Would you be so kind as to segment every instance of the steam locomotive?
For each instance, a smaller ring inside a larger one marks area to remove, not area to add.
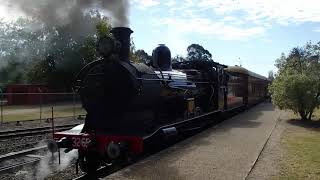
[[[140,154],[144,151],[144,141],[156,134],[165,137],[169,137],[194,128],[198,128],[215,119],[209,118],[212,114],[223,113],[246,107],[259,102],[265,98],[268,79],[238,66],[226,66],[213,61],[191,61],[172,63],[171,58],[171,53],[168,47],[162,44],[155,48],[152,54],[152,60],[149,64],[141,63],[132,63],[129,58],[130,40],[131,29],[124,27],[117,27],[112,29],[113,37],[105,37],[100,39],[97,48],[104,58],[91,63],[84,67],[76,78],[74,87],[81,97],[82,104],[87,113],[84,124],[69,131],[54,133],[54,140],[48,144],[50,150],[54,152],[63,147],[68,151],[72,149],[78,149],[79,154],[78,163],[83,171],[89,172],[97,169],[99,165],[112,163],[126,160],[130,157]]]

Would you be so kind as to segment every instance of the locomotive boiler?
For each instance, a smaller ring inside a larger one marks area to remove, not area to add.
[[[204,72],[195,69],[187,70],[180,65],[181,69],[172,69],[171,54],[169,48],[162,44],[155,48],[152,54],[152,61],[150,66],[143,63],[132,63],[129,58],[130,38],[132,32],[129,28],[119,27],[111,30],[114,38],[106,37],[101,42],[99,49],[103,55],[103,59],[92,63],[88,65],[82,70],[77,78],[75,88],[79,93],[81,97],[83,106],[87,112],[87,115],[83,132],[87,132],[93,129],[97,131],[107,132],[114,135],[122,134],[133,135],[145,135],[164,125],[182,120],[188,117],[212,110],[218,105],[214,100],[218,93],[217,80],[218,76],[217,68],[212,66]]]

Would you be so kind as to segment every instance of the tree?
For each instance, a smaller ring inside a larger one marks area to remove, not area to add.
[[[60,83],[60,79],[57,79],[56,73],[57,74],[56,62],[53,56],[49,55],[43,60],[38,60],[33,62],[31,66],[33,66],[28,70],[27,75],[28,81],[30,82],[39,84],[44,83],[48,84],[53,87],[58,87]]]
[[[100,56],[96,49],[96,42],[101,36],[110,35],[111,27],[108,20],[97,12],[94,15],[90,14],[85,14],[77,20],[83,24],[84,29],[76,29],[73,25],[75,23],[57,27],[42,26],[31,20],[27,19],[21,19],[12,23],[1,22],[0,27],[0,58],[1,60],[0,79],[2,83],[17,83],[21,82],[28,83],[37,83],[46,84],[54,88],[68,90],[74,77],[80,70],[83,66],[92,61],[100,59]],[[16,67],[14,71],[10,70],[12,67]]]
[[[102,19],[97,22],[96,29],[96,34],[98,38],[105,36],[109,36],[113,35],[111,33],[112,28],[110,24],[109,22],[108,24],[108,19],[104,18]]]
[[[151,62],[152,58],[152,57],[147,54],[149,53],[147,53],[143,50],[142,49],[136,50],[135,44],[134,43],[133,38],[131,38],[130,49],[129,56],[130,60],[136,63],[142,63],[149,64]]]
[[[140,50],[135,51],[135,55],[139,60],[140,61],[146,63],[144,64],[149,64],[151,62],[152,58],[150,55],[143,50],[142,49],[138,49]]]
[[[320,105],[320,98],[319,100],[320,92],[320,43],[314,44],[308,43],[303,47],[298,47],[292,49],[288,56],[282,54],[280,58],[276,60],[276,65],[279,69],[278,73],[276,77],[269,88],[273,102],[276,105],[281,109],[289,109],[298,114],[299,114],[302,120],[311,120],[314,109]]]
[[[274,79],[274,74],[272,70],[268,72],[268,79],[271,81],[275,80]]]
[[[192,44],[188,46],[187,51],[187,60],[193,61],[195,60],[212,61],[212,55],[208,50],[204,49],[201,45],[197,44]]]
[[[44,56],[48,46],[47,47],[46,39],[50,39],[47,33],[47,29],[37,30],[30,30],[35,26],[35,22],[31,20],[27,19],[18,19],[17,21],[12,23],[2,22],[1,19],[0,28],[0,58],[1,62],[0,63],[1,67],[0,72],[0,79],[1,83],[9,84],[14,83],[28,83],[26,74],[34,60]]]
[[[187,60],[183,57],[179,55],[176,55],[176,56],[172,58],[172,62],[174,63],[186,61]]]
[[[136,48],[132,37],[131,36],[130,42],[130,46],[129,59],[133,62],[137,63],[141,63],[142,62],[135,53],[136,52]]]
[[[27,66],[28,65],[24,62],[21,62],[15,59],[14,56],[11,56],[11,58],[8,62],[6,66],[1,68],[0,71],[0,80],[1,82],[5,82],[10,84],[13,83],[17,84],[18,83],[25,83],[25,70]]]

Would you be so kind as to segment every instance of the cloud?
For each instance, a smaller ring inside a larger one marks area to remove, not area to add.
[[[169,0],[164,4],[167,4],[165,5],[169,7],[173,7],[178,3],[174,0]]]
[[[320,13],[319,8],[320,2],[317,0],[260,0],[199,0],[197,6],[202,9],[209,9],[213,10],[215,14],[221,15],[225,15],[230,14],[236,12],[243,12],[246,20],[249,21],[256,21],[262,23],[266,21],[273,21],[280,24],[298,23],[307,22],[320,22]]]
[[[23,13],[18,11],[19,10],[14,7],[7,5],[10,3],[7,1],[0,0],[0,19],[1,19],[6,22],[9,22],[14,21],[20,17],[23,17],[24,15]]]
[[[133,4],[138,6],[140,9],[144,9],[152,7],[160,4],[160,2],[156,0],[134,0],[133,3]]]
[[[228,40],[244,40],[251,37],[263,35],[265,31],[265,29],[266,28],[257,26],[253,27],[244,28],[226,24],[223,22],[216,22],[208,18],[191,18],[187,19],[179,18],[167,18],[160,21],[158,25],[167,25],[175,29],[181,33],[197,33],[212,36],[214,36],[221,39]]]
[[[163,0],[159,1],[149,0],[143,0],[136,4],[139,6],[157,8],[163,9],[157,13],[153,14],[154,18],[169,26],[173,26],[181,29],[180,32],[193,33],[191,32],[207,35],[212,35],[217,36],[222,39],[233,40],[244,40],[250,38],[255,38],[259,36],[263,36],[273,25],[277,24],[283,26],[287,26],[291,24],[299,24],[307,22],[320,22],[320,11],[319,9],[320,1],[316,0],[231,0],[184,0],[180,1],[174,0]]]
[[[177,28],[173,27],[169,27],[168,30],[169,33],[164,37],[162,37],[164,44],[165,44],[171,49],[175,49],[174,54],[179,55],[185,56],[186,54],[186,49],[188,45],[190,45],[191,41],[190,43],[180,32]]]
[[[153,14],[153,18],[152,25],[158,27],[167,27],[176,31],[180,33],[179,35],[180,37],[189,33],[194,33],[202,35],[208,35],[212,37],[221,39],[226,40],[245,40],[249,38],[263,35],[265,32],[265,28],[262,26],[252,26],[252,25],[245,27],[241,25],[245,25],[245,21],[235,16],[231,15],[223,17],[214,15],[213,13],[204,12],[207,8],[204,8],[204,2],[198,3],[198,1],[190,0],[185,0],[184,2],[172,0],[167,0],[157,4],[151,3],[154,8],[159,8],[163,10]],[[146,7],[148,3],[141,1],[140,0],[136,7],[141,8],[141,6]],[[147,11],[153,8],[148,9],[143,9]],[[208,8],[210,9],[210,5]]]
[[[314,32],[320,33],[320,27],[316,27],[318,28],[313,29]]]

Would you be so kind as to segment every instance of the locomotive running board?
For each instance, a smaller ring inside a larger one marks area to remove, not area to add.
[[[170,124],[162,126],[157,129],[152,133],[143,137],[143,140],[145,140],[150,138],[158,133],[163,129],[172,127],[176,127],[183,124],[188,123],[192,121],[199,120],[199,119],[207,117],[215,114],[221,113],[224,111],[218,110],[214,111],[213,111],[206,113],[205,113],[196,117],[191,118],[178,122],[177,122]]]

